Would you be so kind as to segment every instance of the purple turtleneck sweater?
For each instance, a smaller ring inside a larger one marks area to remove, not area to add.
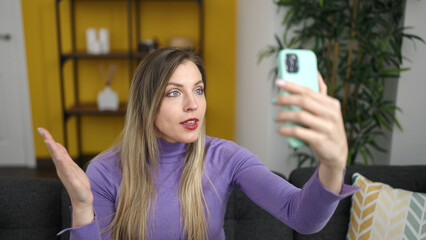
[[[208,238],[221,240],[225,239],[223,227],[227,201],[234,187],[241,189],[254,202],[292,228],[301,233],[312,233],[321,230],[333,213],[339,201],[354,192],[356,188],[343,184],[341,193],[337,195],[323,187],[319,180],[316,172],[302,189],[297,188],[273,173],[262,164],[257,157],[247,150],[230,141],[210,137],[206,137],[204,170],[214,185],[214,189],[204,174],[202,182],[203,190],[210,215],[210,220],[208,224]],[[178,185],[181,173],[180,169],[184,158],[186,143],[170,143],[159,139],[160,154],[159,175],[155,184],[157,192],[157,199],[154,216],[149,225],[149,239],[163,240],[180,239],[181,234],[180,211],[178,192]],[[96,157],[87,168],[87,175],[89,179],[94,198],[95,221],[81,227],[65,229],[60,233],[70,230],[71,240],[89,239],[93,240],[110,239],[110,231],[101,231],[112,222],[118,203],[121,179],[121,172],[119,166],[120,156],[110,150]]]

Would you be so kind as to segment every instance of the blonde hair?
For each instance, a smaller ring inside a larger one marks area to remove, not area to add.
[[[120,165],[122,176],[118,206],[113,221],[107,229],[111,229],[111,240],[134,239],[147,239],[150,234],[149,229],[149,221],[155,207],[156,195],[154,180],[158,172],[159,149],[156,134],[155,120],[169,79],[178,66],[186,61],[191,61],[199,68],[205,87],[205,71],[200,59],[197,55],[191,52],[173,48],[162,48],[150,54],[140,63],[135,72],[132,82],[126,116],[125,125],[121,135],[122,139],[118,146],[120,150],[121,160]],[[200,240],[207,239],[207,225],[204,210],[209,214],[202,189],[202,183],[204,156],[205,127],[204,122],[197,141],[187,144],[185,159],[182,168],[182,174],[179,184],[179,198],[181,209],[181,221],[183,221],[184,230],[181,234],[182,239],[186,233],[188,240]]]

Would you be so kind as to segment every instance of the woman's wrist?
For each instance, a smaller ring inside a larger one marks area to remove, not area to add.
[[[78,227],[80,227],[88,224],[92,222],[93,222],[95,215],[94,217],[94,212],[92,204],[91,206],[84,207],[82,208],[73,206],[72,213],[72,226],[73,228]]]
[[[344,167],[328,166],[324,164],[320,164],[318,171],[318,177],[320,181],[323,186],[336,194],[338,194],[341,192],[341,188],[343,180]]]

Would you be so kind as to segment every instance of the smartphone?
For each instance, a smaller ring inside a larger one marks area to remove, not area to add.
[[[317,60],[314,52],[310,50],[302,49],[284,49],[279,52],[278,57],[278,77],[287,81],[295,82],[296,83],[309,88],[315,91],[319,92],[318,79]],[[307,145],[307,143],[299,139],[292,137],[286,137],[286,141],[290,148],[299,148]],[[300,111],[300,108],[295,106],[291,106],[287,107],[283,107],[283,110]],[[290,125],[301,125],[293,122],[286,122],[283,124]],[[280,89],[280,94],[288,95],[289,93]]]

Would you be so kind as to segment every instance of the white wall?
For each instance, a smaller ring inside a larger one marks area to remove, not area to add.
[[[291,171],[296,168],[296,161],[288,159],[290,151],[287,147],[283,138],[277,134],[278,125],[272,121],[278,109],[271,104],[271,99],[275,94],[271,87],[271,80],[270,71],[275,65],[274,59],[270,58],[257,65],[258,53],[268,44],[275,44],[274,34],[282,32],[281,20],[285,12],[283,8],[277,13],[277,8],[273,1],[249,0],[237,0],[237,65],[236,140],[238,144],[247,148],[259,157],[270,169],[278,171],[288,176]],[[384,146],[392,146],[390,153],[384,154],[375,153],[379,158],[376,164],[403,164],[426,163],[426,128],[422,124],[426,119],[426,45],[417,44],[417,49],[413,49],[412,43],[404,41],[404,55],[408,56],[413,62],[405,63],[413,69],[402,75],[397,93],[397,105],[403,109],[404,113],[398,115],[405,130],[401,133],[397,130],[388,138],[393,142],[384,142]],[[405,19],[405,25],[414,27],[416,33],[426,39],[426,14],[426,1],[411,1],[407,2],[407,15]]]
[[[278,124],[274,123],[273,118],[279,109],[271,104],[271,100],[275,92],[272,88],[272,81],[270,73],[271,69],[276,65],[275,61],[271,57],[267,59],[260,64],[257,64],[258,54],[268,44],[275,44],[274,35],[280,31],[279,23],[284,12],[277,13],[276,6],[272,1],[248,0],[239,0],[237,3],[237,74],[236,123],[236,139],[237,143],[253,152],[271,169],[283,173],[287,176],[296,166],[296,162],[287,159],[290,152],[286,145],[283,137],[279,136],[277,132]]]
[[[425,125],[426,117],[426,46],[418,41],[415,45],[410,41],[404,40],[403,45],[403,53],[409,60],[405,60],[402,64],[412,69],[401,74],[401,78],[399,80],[396,99],[396,103],[404,112],[396,114],[399,119],[404,131],[395,130],[392,137],[392,144],[390,160],[390,165],[426,164],[426,129]],[[414,33],[426,40],[426,1],[417,1],[407,0],[406,11],[404,25],[414,27],[410,32]]]

